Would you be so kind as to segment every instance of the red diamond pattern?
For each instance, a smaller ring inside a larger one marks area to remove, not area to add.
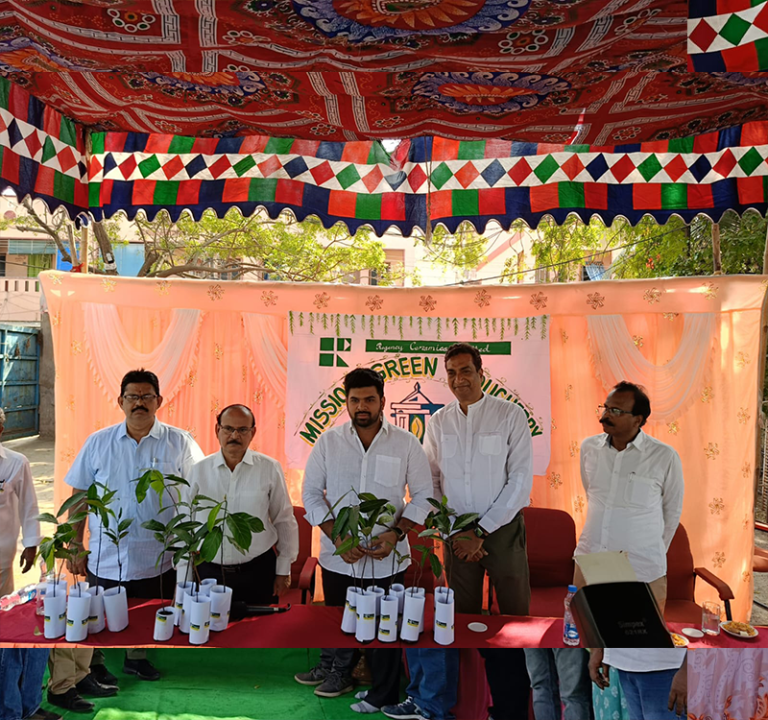
[[[423,184],[426,180],[427,176],[420,166],[416,165],[412,171],[408,174],[408,179],[410,186],[413,191],[417,191]]]
[[[66,172],[77,164],[77,159],[71,147],[67,146],[62,151],[58,153],[57,157],[62,172]]]
[[[522,185],[526,178],[531,174],[532,170],[527,161],[523,158],[512,167],[507,173],[516,185]]]
[[[334,172],[327,160],[321,164],[311,169],[310,171],[317,185],[322,185],[330,179],[334,177]]]
[[[682,158],[680,155],[676,155],[674,159],[665,166],[664,169],[672,181],[675,182],[687,171],[688,167],[687,163]]]
[[[383,178],[383,174],[377,164],[373,170],[366,175],[362,180],[370,194],[374,192]]]
[[[125,161],[119,165],[119,169],[125,180],[128,180],[134,171],[137,165],[137,161],[133,155],[129,155]]]
[[[103,169],[103,166],[97,155],[92,155],[90,160],[88,177],[90,181],[93,181]]]
[[[768,33],[768,4],[765,4],[753,21],[753,25],[764,32]]]
[[[274,155],[270,155],[265,161],[257,165],[264,178],[268,177],[278,170],[282,168],[282,164],[278,158]]]
[[[163,166],[162,170],[166,177],[169,180],[185,168],[184,162],[181,157],[181,156],[177,155]]]
[[[30,134],[25,140],[25,142],[29,152],[29,157],[34,158],[37,153],[39,152],[42,147],[42,143],[41,143],[36,130],[33,130]]]
[[[733,154],[730,149],[727,149],[718,161],[713,168],[717,173],[724,177],[727,177],[735,166],[737,162]]]
[[[467,162],[459,171],[454,174],[455,179],[466,189],[480,174],[472,162]]]
[[[574,154],[566,162],[561,165],[561,170],[563,170],[569,179],[572,181],[584,170],[584,166],[578,155]]]
[[[635,170],[635,164],[628,156],[624,155],[621,159],[612,166],[611,170],[614,176],[619,182],[623,182],[629,174]]]
[[[693,31],[689,35],[689,40],[703,51],[706,52],[715,38],[717,37],[717,33],[709,24],[705,19],[702,19]]]
[[[227,156],[223,156],[209,167],[209,170],[213,178],[217,179],[228,170],[231,168],[231,163]]]

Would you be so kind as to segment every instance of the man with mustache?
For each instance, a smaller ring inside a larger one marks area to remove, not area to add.
[[[379,374],[368,368],[358,368],[345,375],[346,405],[351,421],[327,430],[317,441],[307,462],[303,488],[303,501],[308,522],[322,530],[319,562],[322,568],[323,589],[327,606],[344,607],[348,587],[354,584],[387,588],[393,583],[401,583],[409,560],[399,563],[391,556],[395,548],[401,557],[410,554],[406,535],[413,526],[424,522],[431,507],[428,501],[432,491],[428,461],[417,438],[409,432],[388,423],[384,417],[384,382]],[[394,521],[388,525],[393,529],[378,528],[371,547],[355,547],[340,555],[334,553],[347,538],[331,539],[334,520],[328,508],[359,505],[356,493],[367,493],[388,501],[395,507]],[[317,686],[314,694],[323,697],[336,697],[353,690],[352,672],[357,662],[358,654],[353,648],[323,648],[319,665],[294,677],[298,683]],[[370,657],[373,675],[397,680],[401,654],[398,650],[375,650],[376,656]],[[370,692],[364,699],[366,712],[372,712],[391,700],[384,690],[390,683],[384,681],[380,698]],[[406,504],[406,490],[411,500]]]
[[[122,508],[123,518],[134,518],[128,534],[121,542],[122,583],[129,598],[160,598],[162,585],[164,598],[171,597],[175,586],[175,572],[171,566],[170,553],[157,565],[157,559],[162,547],[151,531],[142,527],[143,522],[152,519],[168,522],[174,514],[172,508],[166,507],[161,513],[157,494],[150,492],[142,503],[137,502],[135,480],[150,469],[187,478],[192,465],[204,455],[190,433],[158,421],[156,415],[163,402],[157,377],[154,373],[141,369],[128,372],[123,378],[117,403],[125,417],[125,421],[98,431],[88,437],[64,479],[75,491],[87,490],[95,481],[117,491],[111,509],[116,513]],[[79,559],[69,567],[74,574],[87,577],[91,587],[99,585],[107,589],[118,585],[119,574],[117,549],[100,531],[101,521],[98,515],[92,514],[78,526],[78,542],[82,544],[86,522],[89,530],[89,555]],[[123,671],[145,680],[157,680],[161,675],[148,660],[144,649],[132,648],[127,651]],[[95,650],[90,673],[103,685],[116,685],[118,679],[105,669],[103,652]],[[71,514],[79,513],[83,506],[72,507]]]
[[[663,614],[666,598],[666,554],[678,527],[683,505],[684,483],[680,457],[673,448],[644,433],[642,429],[651,413],[650,400],[642,387],[623,380],[615,386],[599,409],[604,433],[585,439],[580,447],[581,476],[588,502],[587,518],[575,554],[581,554],[610,551],[625,551],[639,581],[648,583]],[[584,580],[577,566],[575,584],[583,587]]]
[[[199,564],[198,569],[201,578],[215,578],[232,588],[234,601],[263,606],[275,602],[290,589],[290,567],[298,556],[299,546],[298,527],[282,469],[278,461],[248,448],[256,433],[255,418],[251,409],[243,405],[230,405],[219,414],[216,421],[216,434],[220,444],[220,451],[208,456],[193,466],[188,478],[190,485],[186,493],[188,500],[200,493],[217,502],[227,501],[228,512],[245,512],[263,520],[264,532],[253,534],[250,548],[243,554],[226,538],[217,562]]]

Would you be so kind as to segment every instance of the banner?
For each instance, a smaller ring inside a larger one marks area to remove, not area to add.
[[[498,318],[452,318],[371,316],[292,312],[289,316],[286,435],[286,449],[289,467],[303,469],[312,448],[322,433],[335,425],[348,421],[343,384],[344,375],[357,366],[372,367],[385,379],[385,417],[390,423],[411,431],[422,441],[431,416],[454,398],[447,384],[443,360],[444,353],[454,342],[470,342],[483,356],[484,392],[516,403],[526,413],[533,440],[535,474],[544,475],[549,464],[551,420],[548,316],[506,319]]]

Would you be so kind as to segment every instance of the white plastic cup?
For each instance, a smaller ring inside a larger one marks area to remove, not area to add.
[[[376,593],[366,590],[357,599],[357,608],[356,606],[357,617],[355,637],[358,642],[371,642],[376,636],[376,609],[377,597]]]
[[[173,607],[164,607],[156,611],[153,639],[158,642],[163,642],[167,641],[172,637],[174,629],[174,619],[175,613]]]
[[[405,593],[405,597],[412,595],[418,596],[424,598],[426,597],[426,592],[424,588],[412,586],[412,587],[406,589]],[[424,629],[424,620],[423,622],[424,613],[422,612],[420,619],[419,629],[419,633],[422,633]]]
[[[381,599],[386,593],[385,589],[374,585],[366,589],[366,593],[374,594],[377,598],[376,605],[376,615],[378,619],[380,612],[380,607]]]
[[[227,629],[229,621],[232,598],[232,589],[226,586],[218,585],[214,585],[210,590],[211,607],[210,612],[211,619],[210,624],[210,630],[220,632]]]
[[[342,619],[341,630],[346,634],[354,634],[356,630],[357,617],[356,612],[357,600],[362,594],[361,589],[354,587],[347,588],[346,602]]]
[[[455,604],[452,590],[449,594],[441,594],[438,598],[435,609],[434,626],[434,636],[435,642],[441,645],[449,645],[453,644],[455,636],[454,626],[455,614]]]
[[[70,593],[67,604],[66,621],[66,640],[69,642],[82,642],[87,638],[90,609],[91,596],[85,591],[80,588],[73,588],[73,593]]]
[[[182,612],[179,624],[179,628],[182,633],[189,634],[190,630],[191,608],[192,602],[194,602],[195,597],[194,590],[191,588],[184,591],[184,595],[182,603]]]
[[[184,597],[185,592],[191,592],[194,584],[190,582],[177,583],[175,590],[174,609],[174,625],[178,626],[180,624],[182,613]]]
[[[398,615],[399,603],[397,597],[392,595],[386,595],[381,598],[378,634],[378,641],[386,643],[397,641]]]
[[[404,585],[395,583],[391,587],[389,593],[390,596],[395,596],[398,600],[398,616],[402,615],[403,611],[404,599],[405,593],[405,589]]]
[[[415,642],[419,640],[420,628],[423,624],[425,598],[424,594],[411,593],[410,590],[406,592],[404,602],[404,610],[400,635],[401,639],[407,642]]]
[[[208,642],[210,631],[211,601],[209,597],[200,594],[197,600],[193,599],[190,610],[190,627],[189,636],[190,644],[200,645]]]
[[[200,583],[200,590],[201,594],[205,594],[206,596],[210,596],[210,592],[213,587],[218,584],[218,580],[214,578],[205,578]]]
[[[85,581],[80,581],[75,583],[69,587],[69,595],[75,594],[80,596],[84,593],[88,591],[89,587],[89,583]]]
[[[104,588],[100,586],[96,586],[88,589],[88,593],[90,597],[89,619],[88,630],[88,634],[95,634],[104,630],[106,626],[104,603]]]
[[[103,595],[107,626],[110,632],[119,632],[125,629],[128,625],[128,613],[127,592],[123,586],[106,589]]]
[[[65,635],[66,629],[67,605],[67,597],[66,592],[59,592],[59,588],[57,588],[57,595],[47,593],[44,599],[44,637],[47,639],[55,639]]]

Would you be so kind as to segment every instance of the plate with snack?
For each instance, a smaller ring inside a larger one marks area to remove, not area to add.
[[[743,639],[751,639],[757,637],[759,633],[757,629],[747,623],[732,621],[720,623],[721,629],[732,636]]]
[[[687,638],[683,636],[673,632],[670,633],[673,643],[676,648],[681,647],[689,647],[689,642]]]

